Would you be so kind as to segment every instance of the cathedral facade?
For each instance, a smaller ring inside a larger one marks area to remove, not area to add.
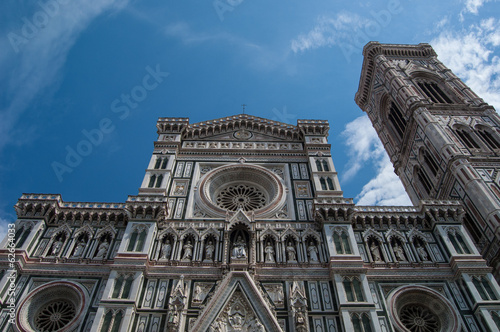
[[[138,194],[121,203],[65,202],[59,194],[23,194],[15,206],[18,218],[14,226],[0,246],[2,252],[0,290],[0,331],[10,331],[147,332],[173,331],[226,332],[297,331],[301,332],[496,331],[500,328],[500,289],[474,236],[470,233],[467,218],[474,219],[460,197],[420,196],[403,180],[415,205],[410,207],[355,206],[352,199],[343,196],[330,152],[328,121],[321,120],[298,120],[296,126],[245,114],[191,124],[187,118],[160,118],[157,123],[158,137]],[[379,74],[377,55],[368,54],[376,60],[364,65],[357,101],[376,124],[374,110],[365,110],[366,103],[371,103],[380,85],[375,79],[388,79],[387,88],[398,80]],[[415,62],[419,54],[401,52],[393,55],[401,62]],[[389,152],[397,170],[406,164]],[[428,46],[387,46],[425,50]],[[412,121],[407,119],[403,133],[410,129]],[[404,139],[417,139],[409,133]],[[434,54],[426,55],[436,61]]]

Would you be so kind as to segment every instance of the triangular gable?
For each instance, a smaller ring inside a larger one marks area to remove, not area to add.
[[[196,332],[202,332],[209,331],[212,324],[217,325],[220,321],[236,327],[241,326],[245,328],[238,331],[246,331],[247,328],[261,324],[265,331],[274,332],[282,332],[282,331],[276,318],[269,308],[269,304],[264,298],[260,291],[248,272],[234,271],[228,274],[219,285],[216,291],[194,324],[191,331]]]

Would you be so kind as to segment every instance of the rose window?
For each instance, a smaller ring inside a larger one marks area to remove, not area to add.
[[[35,326],[37,331],[43,332],[56,331],[64,327],[70,323],[76,315],[75,307],[71,302],[64,300],[57,300],[49,303],[43,306],[35,316],[34,320]]]
[[[226,187],[219,192],[216,198],[216,204],[222,208],[231,211],[235,211],[242,209],[245,211],[250,211],[259,209],[265,206],[267,200],[263,191],[256,186],[242,184],[237,185],[231,185]]]
[[[411,305],[407,305],[402,308],[400,312],[400,319],[403,325],[408,329],[413,332],[427,332],[440,331],[440,323],[438,317],[427,308],[425,306],[417,304],[413,304]]]
[[[203,176],[200,180],[196,194],[196,204],[199,209],[211,217],[225,217],[228,212],[235,212],[241,210],[244,212],[252,212],[256,218],[271,218],[277,215],[286,203],[286,189],[281,178],[268,169],[258,165],[240,164],[235,164],[231,165],[224,165],[214,168]]]

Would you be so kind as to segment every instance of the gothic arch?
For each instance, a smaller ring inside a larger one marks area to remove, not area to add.
[[[286,230],[281,233],[281,241],[285,241],[288,237],[292,237],[297,243],[300,242],[300,237],[296,230],[294,228],[288,227]]]
[[[316,242],[317,245],[322,243],[320,234],[310,228],[303,232],[301,238],[303,242],[307,241],[307,238],[314,238]]]
[[[185,230],[181,232],[180,236],[180,240],[183,241],[187,237],[191,235],[195,241],[198,241],[199,239],[199,235],[197,231],[194,228],[190,227]]]
[[[277,232],[274,230],[270,228],[266,228],[265,230],[260,233],[259,240],[262,241],[263,241],[267,238],[265,237],[270,237],[274,239],[274,241],[279,242],[279,238],[280,238]]]
[[[179,235],[177,231],[171,227],[169,227],[159,232],[157,238],[158,240],[162,240],[165,237],[169,235],[172,236],[176,241],[179,237]]]
[[[211,236],[215,238],[216,241],[219,241],[220,236],[218,231],[215,228],[211,227],[210,227],[201,234],[201,239],[203,242],[206,238]]]

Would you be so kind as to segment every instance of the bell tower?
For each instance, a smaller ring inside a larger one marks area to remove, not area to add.
[[[371,41],[363,49],[364,58],[359,86],[355,99],[360,108],[367,113],[412,201],[417,206],[419,199],[461,200],[465,210],[463,222],[482,255],[494,269],[496,279],[500,277],[500,186],[500,118],[493,107],[482,100],[449,69],[437,59],[437,55],[429,44],[407,45],[383,44]]]

